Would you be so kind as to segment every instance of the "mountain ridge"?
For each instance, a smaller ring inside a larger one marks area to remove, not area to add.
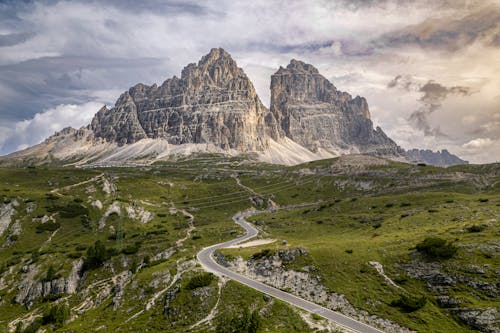
[[[286,68],[280,67],[271,77],[271,99],[270,108],[266,108],[258,96],[251,80],[223,48],[213,48],[196,63],[190,63],[182,69],[180,77],[173,76],[160,85],[154,84],[150,86],[138,83],[121,94],[113,107],[103,106],[95,115],[90,124],[79,129],[65,129],[48,138],[42,143],[0,158],[0,164],[7,165],[33,164],[98,165],[147,164],[177,155],[189,155],[195,153],[215,153],[233,156],[244,154],[251,158],[270,163],[291,165],[318,159],[329,158],[345,154],[369,154],[402,161],[408,161],[405,151],[386,135],[380,127],[374,129],[366,99],[360,96],[352,97],[349,93],[340,91],[312,65],[293,58]]]

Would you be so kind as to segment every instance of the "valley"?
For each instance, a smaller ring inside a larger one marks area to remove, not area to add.
[[[256,238],[275,241],[253,246],[217,250],[213,255],[218,263],[238,273],[343,314],[386,332],[414,331],[431,332],[498,332],[498,299],[500,187],[500,168],[499,164],[458,166],[447,168],[402,163],[365,155],[350,155],[288,167],[248,161],[241,157],[202,154],[140,167],[79,168],[33,167],[0,169],[0,192],[2,196],[0,224],[0,330],[8,332],[35,332],[39,330],[65,332],[111,331],[228,332],[236,327],[249,332],[256,327],[258,332],[323,332],[344,331],[343,327],[226,278],[208,273],[196,255],[204,248],[243,236],[246,232],[231,220],[236,213],[257,210],[261,213],[245,218],[260,231]]]

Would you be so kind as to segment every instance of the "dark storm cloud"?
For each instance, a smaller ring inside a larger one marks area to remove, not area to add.
[[[122,81],[125,86],[129,86],[141,80],[148,81],[149,77],[143,68],[157,68],[163,63],[159,59],[149,58],[137,59],[74,57],[66,56],[64,57],[47,57],[31,60],[16,64],[0,66],[0,113],[5,121],[12,121],[29,118],[33,114],[58,104],[79,103],[87,102],[92,97],[88,96],[95,90],[102,90],[114,88],[116,80]]]
[[[439,129],[441,128],[431,126],[429,119],[430,115],[441,108],[444,101],[451,95],[470,96],[473,92],[470,87],[458,86],[447,87],[437,82],[430,80],[423,84],[416,82],[410,75],[398,75],[386,85],[389,88],[400,88],[408,92],[412,91],[420,93],[421,96],[418,100],[421,104],[419,108],[410,114],[409,119],[419,130],[423,131],[426,136],[434,136],[443,137],[448,136]]]

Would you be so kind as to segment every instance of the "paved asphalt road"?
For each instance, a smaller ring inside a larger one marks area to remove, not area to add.
[[[303,309],[311,313],[313,313],[332,321],[338,325],[354,332],[371,333],[379,333],[384,331],[375,328],[339,313],[326,308],[291,294],[259,282],[253,280],[232,271],[220,265],[214,260],[213,255],[215,250],[231,246],[250,239],[256,236],[259,232],[252,225],[245,221],[245,217],[260,213],[255,211],[238,214],[232,217],[235,222],[246,230],[246,235],[240,237],[227,242],[218,244],[205,248],[198,253],[197,257],[202,266],[208,271],[220,276],[224,276],[239,282],[261,292]]]

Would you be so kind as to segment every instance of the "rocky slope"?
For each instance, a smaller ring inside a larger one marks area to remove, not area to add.
[[[226,51],[214,48],[196,64],[190,64],[183,69],[180,78],[175,77],[166,80],[161,86],[138,84],[122,94],[112,108],[102,107],[87,127],[78,130],[67,128],[38,145],[0,159],[2,165],[51,163],[70,164],[101,164],[148,163],[169,158],[173,155],[187,155],[195,153],[219,153],[227,155],[245,154],[269,163],[294,164],[312,160],[332,157],[348,153],[367,153],[397,159],[405,159],[403,152],[380,128],[373,128],[366,100],[359,96],[352,98],[349,94],[338,90],[311,65],[293,59],[286,68],[281,68],[271,77],[271,106],[269,110],[262,104],[251,81]]]
[[[438,166],[446,167],[455,165],[468,164],[468,161],[463,160],[457,156],[448,152],[446,149],[439,151],[434,152],[430,150],[425,150],[414,149],[405,151],[405,154],[411,162],[420,162]]]

